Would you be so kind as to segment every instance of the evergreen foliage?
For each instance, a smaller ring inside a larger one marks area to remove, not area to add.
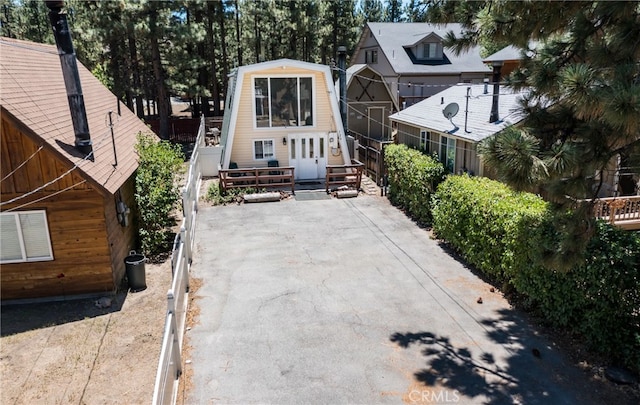
[[[443,179],[445,172],[443,165],[435,159],[405,145],[387,145],[384,150],[384,157],[388,175],[390,189],[388,196],[391,203],[407,211],[408,215],[419,223],[426,225],[431,223],[431,197],[437,186]]]
[[[559,251],[556,261],[578,259],[595,229],[590,208],[591,201],[601,195],[611,195],[616,184],[604,182],[619,174],[621,195],[638,193],[631,179],[640,172],[640,42],[629,38],[640,38],[640,3],[595,1],[573,2],[518,2],[504,1],[458,2],[444,1],[429,9],[430,18],[437,21],[458,20],[466,29],[460,39],[449,35],[445,43],[461,51],[474,44],[512,45],[522,50],[522,63],[507,79],[507,84],[516,89],[527,89],[529,94],[522,103],[521,110],[525,118],[520,126],[485,140],[479,149],[484,161],[495,171],[501,180],[519,190],[526,190],[539,194],[560,212],[570,209],[575,212],[575,220],[558,227],[564,234],[566,251]],[[619,161],[621,169],[618,174],[616,165]]]

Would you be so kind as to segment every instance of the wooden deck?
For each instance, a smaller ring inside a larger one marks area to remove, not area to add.
[[[614,197],[598,199],[594,201],[594,217],[605,220],[614,225],[627,230],[636,230],[640,229],[640,196],[626,196],[622,197]]]
[[[234,188],[254,188],[258,189],[267,188],[290,188],[293,194],[295,193],[294,172],[294,167],[269,167],[265,168],[252,168],[219,170],[219,178],[222,191],[225,192],[229,189]]]

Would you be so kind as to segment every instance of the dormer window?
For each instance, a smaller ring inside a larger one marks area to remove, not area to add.
[[[416,54],[417,59],[441,59],[441,52],[439,52],[439,44],[434,42],[430,42],[428,43],[422,43],[417,46],[417,56]]]
[[[441,65],[450,64],[450,61],[444,53],[442,37],[432,32],[418,38],[414,42],[403,46],[409,57],[414,64],[431,65]]]

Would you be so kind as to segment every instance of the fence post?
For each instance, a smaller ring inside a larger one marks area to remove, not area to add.
[[[167,297],[168,309],[167,307],[168,312],[174,314],[175,316],[176,311],[175,302],[175,298],[174,293],[172,289],[169,289],[167,293]]]
[[[187,261],[187,263],[191,263],[191,241],[190,232],[188,232],[184,223],[183,223],[182,227],[181,225],[180,233],[183,244],[183,247],[185,251],[185,257]]]

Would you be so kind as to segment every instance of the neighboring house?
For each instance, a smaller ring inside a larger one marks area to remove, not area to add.
[[[450,31],[459,36],[463,30],[461,24],[399,23],[384,23],[368,22],[365,28],[350,62],[352,66],[358,64],[367,64],[382,76],[400,108],[404,108],[442,91],[444,88],[460,83],[480,83],[491,75],[493,69],[484,63],[480,55],[480,47],[474,47],[458,55],[451,49],[443,46],[443,39]]]
[[[399,110],[396,100],[380,74],[369,65],[359,64],[348,68],[346,74],[348,114],[347,122],[348,132],[377,140],[390,140],[391,132],[388,123],[388,116]]]
[[[506,87],[501,87],[498,99],[498,121],[490,122],[493,100],[493,86],[483,85],[460,84],[449,88],[431,97],[390,116],[391,122],[397,126],[396,142],[423,150],[428,154],[436,153],[449,172],[458,173],[463,172],[492,177],[483,166],[476,150],[478,142],[499,132],[509,126],[519,123],[524,117],[517,112],[521,95]],[[444,116],[447,111],[456,112],[450,119]]]
[[[1,241],[0,271],[2,300],[48,297],[59,297],[115,291],[125,273],[124,259],[134,246],[137,232],[128,207],[135,207],[134,190],[135,172],[138,165],[134,148],[137,133],[151,131],[125,107],[120,108],[117,98],[82,65],[78,66],[94,154],[91,161],[74,147],[74,131],[58,52],[55,46],[0,38],[1,157]],[[113,123],[113,136],[108,124],[110,110]]]
[[[489,65],[496,65],[500,67],[500,74],[502,78],[509,76],[509,74],[519,66],[523,57],[524,50],[511,45],[510,45],[483,59],[483,62]]]
[[[275,162],[279,166],[290,166],[295,168],[295,180],[324,179],[327,165],[343,165],[351,163],[338,105],[338,100],[328,66],[286,59],[281,59],[239,67],[230,77],[223,123],[221,143],[223,147],[221,162],[222,169],[237,168],[258,168],[267,167]]]

